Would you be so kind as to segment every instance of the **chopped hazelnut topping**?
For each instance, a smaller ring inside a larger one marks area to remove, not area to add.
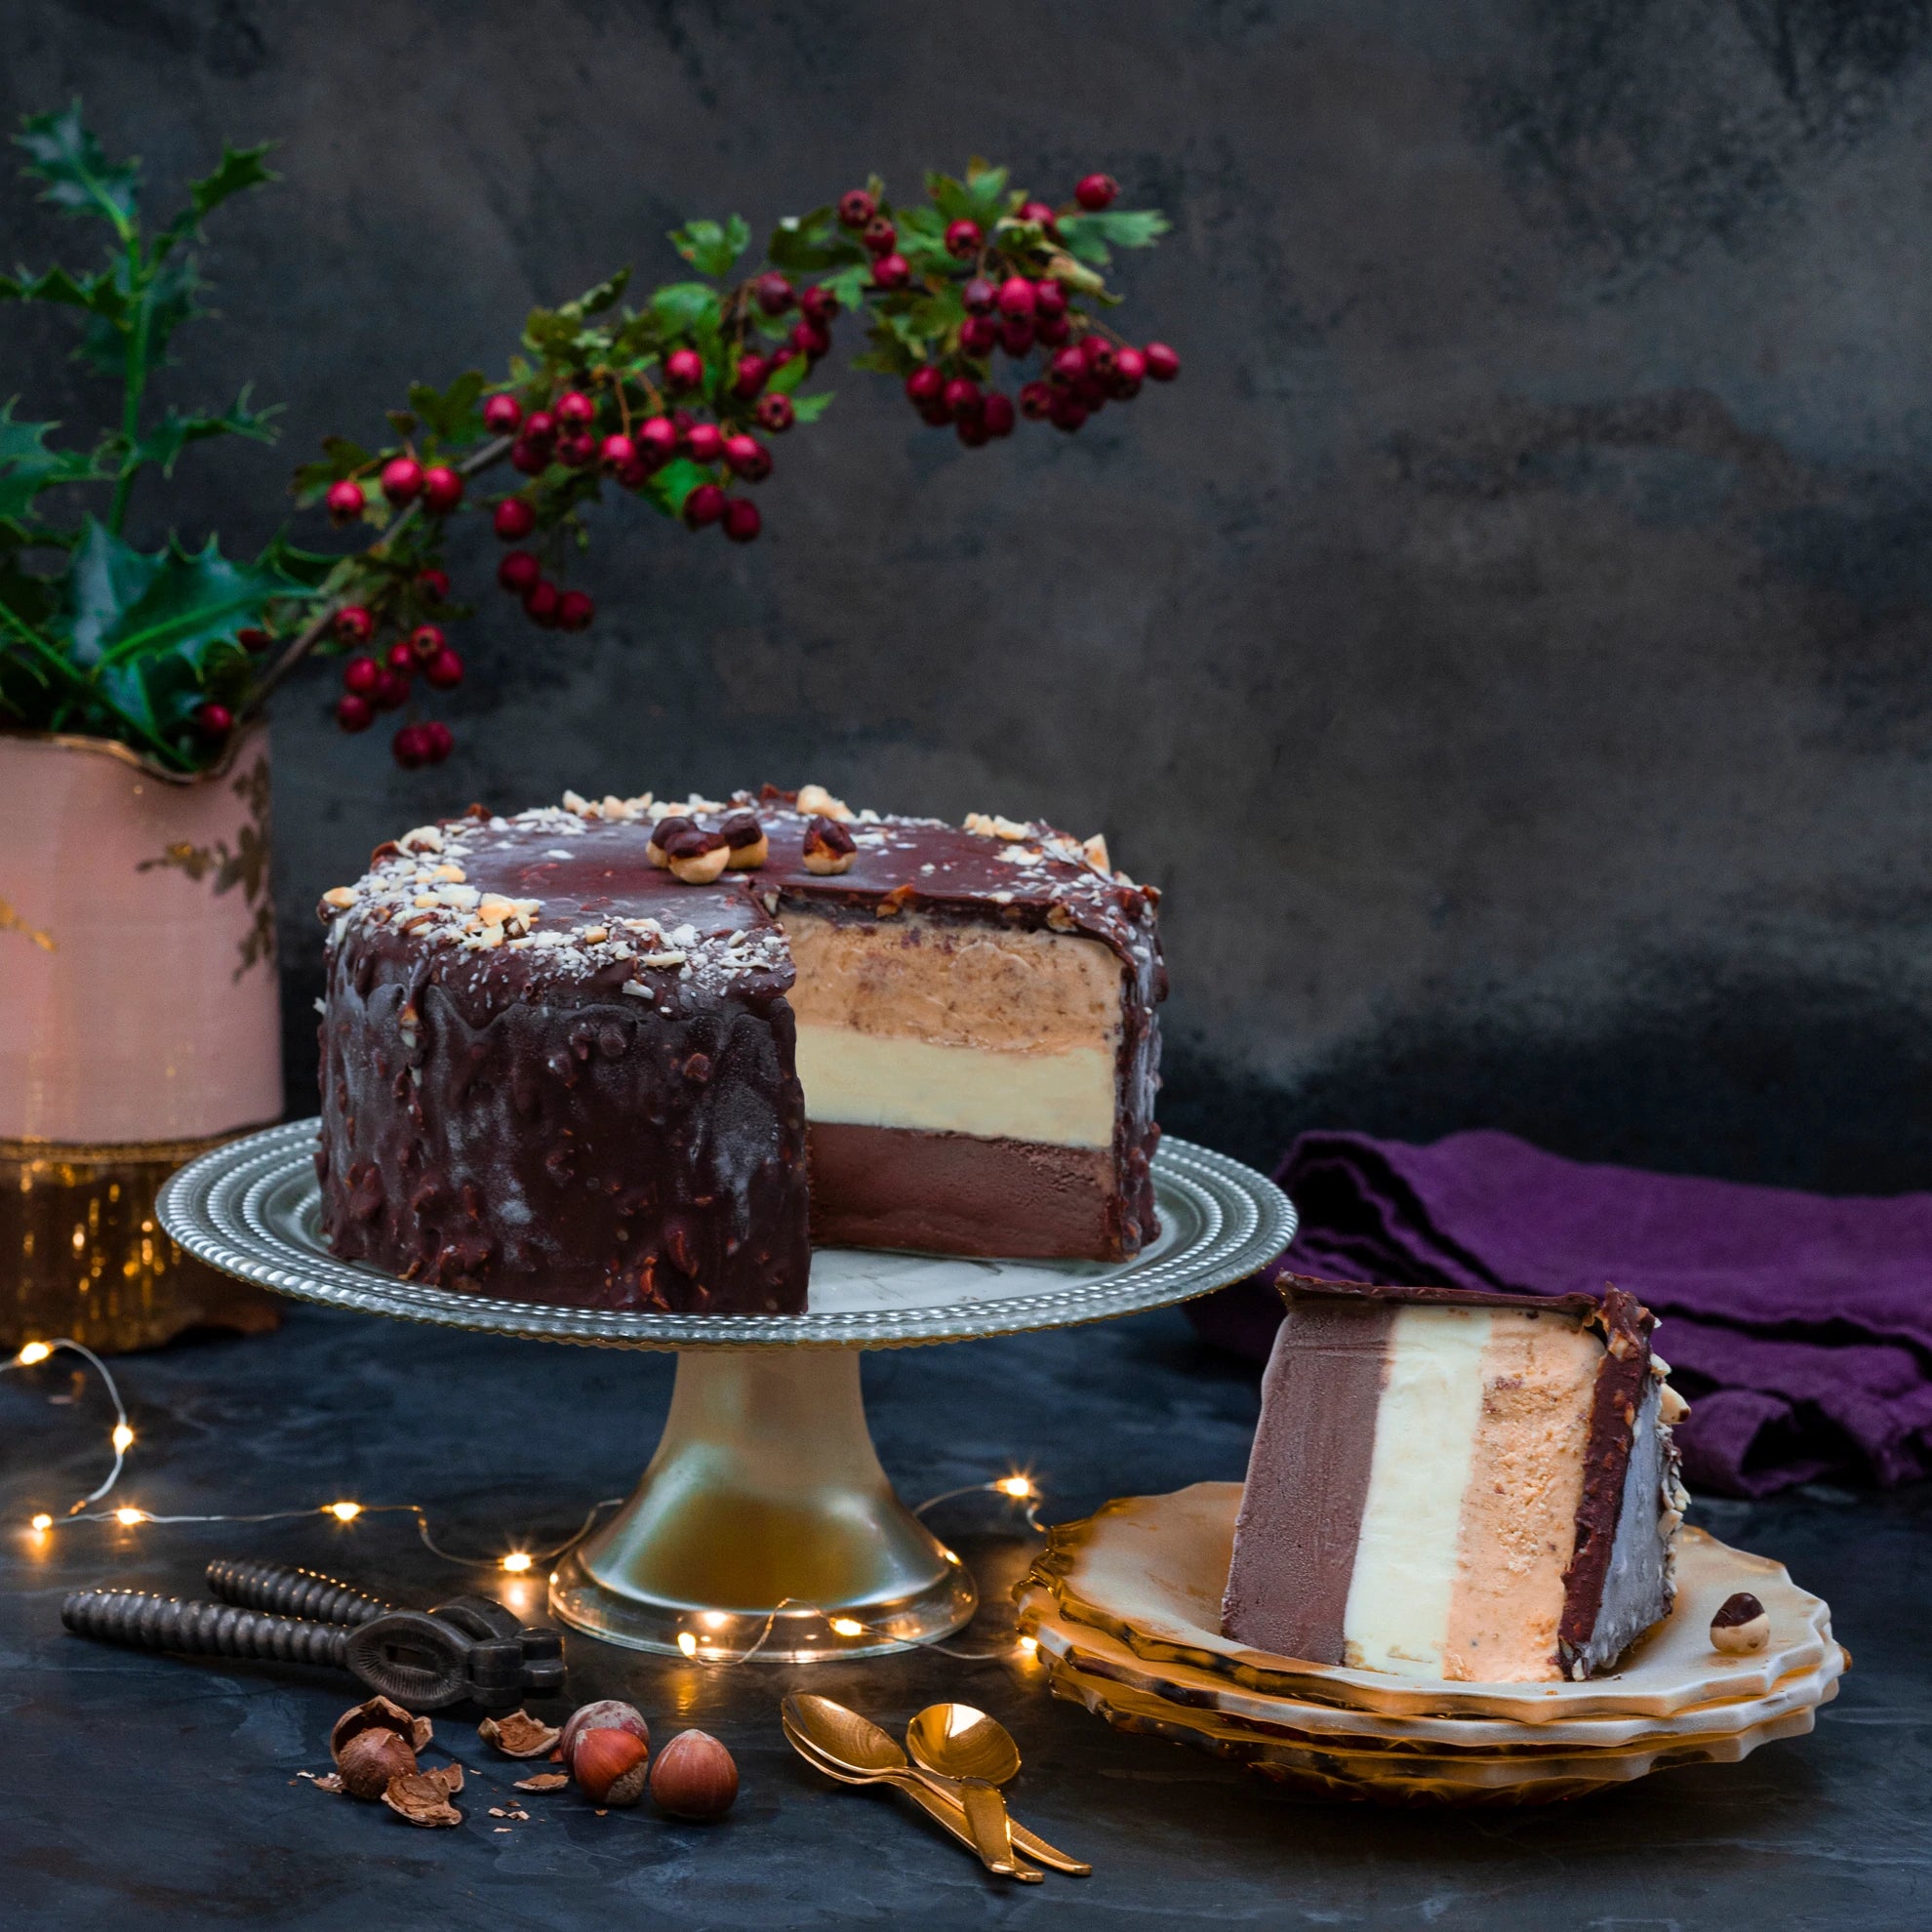
[[[344,886],[330,889],[323,896],[323,903],[340,909],[345,909],[355,905],[359,896],[356,888]]]
[[[803,816],[821,816],[838,822],[850,820],[855,816],[844,802],[834,797],[823,785],[809,784],[800,787],[797,796],[795,809]]]

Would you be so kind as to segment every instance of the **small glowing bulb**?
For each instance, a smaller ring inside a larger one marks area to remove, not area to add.
[[[701,1614],[700,1621],[710,1630],[722,1630],[730,1624],[730,1617],[728,1613],[708,1611]]]
[[[1034,1495],[1033,1487],[1028,1478],[1023,1475],[1012,1475],[997,1480],[992,1486],[1007,1496],[1018,1499],[1024,1499]]]
[[[362,1505],[352,1501],[338,1501],[325,1507],[325,1512],[334,1515],[339,1521],[347,1522],[353,1520],[362,1512]]]
[[[132,1526],[146,1520],[145,1512],[131,1506],[123,1506],[114,1511],[115,1520],[125,1526]]]
[[[838,1635],[849,1638],[865,1635],[865,1626],[857,1620],[847,1617],[835,1617],[829,1620],[829,1627]]]
[[[117,1424],[111,1434],[111,1441],[116,1451],[123,1453],[130,1447],[135,1439],[134,1431],[126,1423]]]
[[[942,1551],[946,1560],[954,1565],[960,1565],[962,1559],[954,1552],[948,1549]]]
[[[1018,1649],[1022,1654],[1029,1657],[1035,1654],[1038,1648],[1037,1639],[1031,1635],[1021,1635],[1018,1640]]]
[[[47,1359],[53,1351],[50,1346],[44,1342],[34,1341],[23,1345],[18,1352],[17,1361],[20,1365],[28,1366],[36,1364]]]
[[[677,1640],[678,1648],[686,1658],[695,1657],[698,1647],[697,1639],[689,1630],[678,1631]]]
[[[37,1532],[47,1532],[53,1525],[53,1517],[49,1514],[44,1512],[35,1514],[31,1519],[31,1528]]]
[[[533,1559],[530,1554],[520,1551],[513,1551],[501,1558],[501,1566],[505,1572],[520,1573],[527,1571],[532,1567]]]

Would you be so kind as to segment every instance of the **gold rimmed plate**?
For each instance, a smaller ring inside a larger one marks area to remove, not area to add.
[[[1595,1717],[1663,1720],[1693,1708],[1769,1697],[1782,1679],[1843,1660],[1831,1632],[1829,1605],[1795,1586],[1783,1566],[1687,1528],[1679,1538],[1677,1600],[1672,1614],[1631,1648],[1616,1672],[1580,1682],[1479,1684],[1416,1680],[1271,1656],[1225,1638],[1218,1626],[1241,1487],[1233,1483],[1202,1483],[1168,1495],[1118,1499],[1085,1520],[1056,1527],[1021,1590],[1044,1591],[1063,1623],[1107,1633],[1148,1667],[1184,1666],[1246,1692],[1394,1717],[1505,1720],[1522,1726]],[[1766,1650],[1747,1657],[1723,1657],[1709,1643],[1709,1621],[1723,1599],[1738,1590],[1758,1595],[1771,1619]]]

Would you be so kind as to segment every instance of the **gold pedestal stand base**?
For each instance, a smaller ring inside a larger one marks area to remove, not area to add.
[[[895,1497],[870,1441],[864,1409],[857,1348],[691,1348],[680,1352],[672,1400],[660,1443],[638,1490],[616,1518],[565,1556],[551,1579],[550,1608],[562,1623],[616,1644],[663,1654],[787,1662],[882,1654],[932,1640],[964,1627],[975,1609],[975,1588],[959,1562]]]
[[[161,1228],[154,1208],[157,1190],[180,1166],[233,1138],[225,1135],[188,1142],[89,1146],[0,1139],[0,1348],[10,1352],[29,1341],[65,1337],[104,1353],[158,1347],[193,1326],[218,1326],[251,1334],[275,1329],[282,1319],[278,1298],[184,1254]]]

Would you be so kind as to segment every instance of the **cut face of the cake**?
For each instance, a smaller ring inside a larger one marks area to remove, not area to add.
[[[805,1305],[809,1234],[817,1243],[993,1256],[1110,1260],[1132,1255],[1155,1232],[1150,1165],[1162,976],[1153,892],[1108,869],[1104,851],[1041,826],[978,817],[966,826],[854,812],[822,792],[766,791],[729,801],[579,800],[503,819],[477,809],[379,849],[371,873],[324,899],[329,931],[320,1148],[324,1228],[337,1253],[457,1289],[581,1305],[742,1314],[798,1312]]]
[[[1671,1606],[1671,1545],[1684,1506],[1669,1424],[1684,1410],[1649,1350],[1652,1317],[1626,1293],[1547,1299],[1434,1289],[1389,1290],[1288,1276],[1281,1284],[1289,1306],[1268,1367],[1223,1613],[1227,1635],[1276,1655],[1427,1679],[1500,1682],[1588,1675],[1606,1669]]]

